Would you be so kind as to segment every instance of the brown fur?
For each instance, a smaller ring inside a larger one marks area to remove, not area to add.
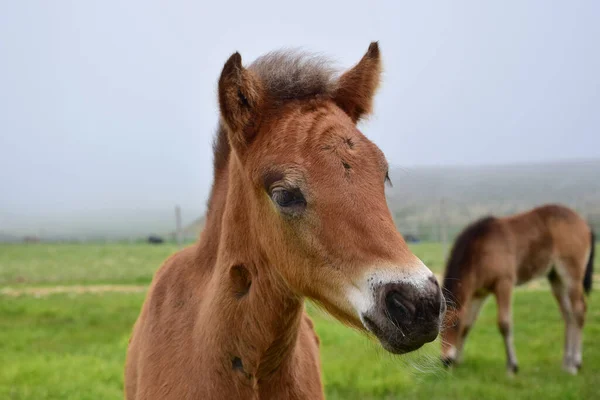
[[[380,83],[381,65],[379,61],[379,49],[377,44],[372,44],[368,51],[355,68],[342,75],[340,79],[340,83],[335,95],[337,104],[356,122],[365,114],[371,113],[372,108],[373,98],[370,94],[376,90]],[[376,73],[371,72],[376,70]]]
[[[304,308],[304,297],[312,297],[345,323],[364,329],[347,301],[343,290],[364,274],[367,265],[399,265],[409,277],[415,260],[397,231],[385,202],[384,187],[387,165],[381,151],[356,129],[355,122],[369,111],[381,70],[377,45],[373,43],[363,61],[336,81],[330,69],[319,59],[306,59],[295,55],[271,54],[245,69],[237,52],[226,63],[219,81],[220,124],[215,145],[214,182],[209,201],[205,228],[197,243],[169,258],[156,274],[132,334],[125,369],[125,394],[127,399],[323,399],[318,350],[319,341]],[[307,201],[304,208],[283,209],[274,202],[273,187],[301,191]]]
[[[507,355],[507,365],[510,371],[517,372],[517,363],[512,341],[511,294],[514,286],[545,276],[550,276],[554,293],[561,306],[566,325],[566,338],[564,367],[572,373],[581,366],[581,330],[584,322],[585,304],[583,285],[586,265],[591,258],[591,230],[585,221],[571,209],[556,205],[546,205],[521,214],[502,218],[486,217],[467,227],[457,238],[448,261],[444,282],[444,288],[450,311],[446,316],[449,328],[443,333],[442,356],[446,363],[459,361],[466,337],[484,300],[490,293],[494,294],[498,303],[498,327],[505,340]]]

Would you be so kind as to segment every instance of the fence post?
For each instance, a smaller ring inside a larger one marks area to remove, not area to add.
[[[179,205],[178,204],[175,208],[176,228],[176,240],[179,247],[181,247],[183,243],[183,236],[181,218],[181,209]]]

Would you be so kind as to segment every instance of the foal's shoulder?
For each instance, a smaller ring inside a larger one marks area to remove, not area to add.
[[[157,271],[152,281],[147,297],[149,312],[156,312],[160,313],[168,309],[177,309],[189,301],[189,299],[198,288],[199,284],[203,279],[199,275],[202,271],[197,264],[197,246],[193,245],[175,253],[168,258]]]
[[[177,280],[186,275],[192,273],[194,263],[195,263],[197,251],[197,245],[192,245],[176,252],[167,258],[156,272],[153,279],[153,283],[165,280],[169,281],[174,279]]]

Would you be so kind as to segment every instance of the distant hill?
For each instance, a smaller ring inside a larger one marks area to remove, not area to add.
[[[393,168],[389,173],[394,186],[386,188],[388,203],[400,231],[405,234],[414,234],[425,240],[437,240],[441,239],[440,226],[443,222],[450,239],[469,222],[486,214],[503,215],[513,213],[546,203],[561,203],[572,207],[579,211],[595,226],[595,230],[600,232],[600,159],[594,160],[512,165],[481,166]],[[152,233],[173,239],[174,209],[170,206],[160,210],[142,210],[132,205],[124,205],[125,209],[118,211],[107,210],[103,212],[71,213],[52,218],[42,215],[35,219],[38,223],[30,221],[19,230],[8,227],[18,225],[19,219],[8,213],[0,214],[0,242],[22,241],[25,235],[38,235],[44,240],[102,240],[125,239],[134,240]],[[184,236],[188,240],[197,238],[204,225],[204,216],[199,214],[205,199],[201,199],[197,208],[186,208],[182,211],[186,221],[194,221],[184,226]]]
[[[387,190],[389,206],[401,231],[415,233],[426,237],[439,235],[436,230],[441,218],[448,224],[448,230],[451,236],[472,220],[487,214],[504,215],[525,210],[534,206],[546,203],[559,203],[570,206],[581,212],[600,229],[600,160],[532,164],[470,167],[435,167],[407,169],[394,169],[390,174],[394,185]]]
[[[440,240],[440,221],[446,224],[450,239],[470,221],[485,215],[504,215],[518,212],[545,203],[559,203],[570,206],[581,212],[600,230],[600,159],[582,161],[511,165],[482,166],[393,168],[390,174],[394,186],[386,188],[389,206],[401,232],[415,234],[425,239]],[[205,224],[202,216],[186,227],[186,236],[197,236]]]

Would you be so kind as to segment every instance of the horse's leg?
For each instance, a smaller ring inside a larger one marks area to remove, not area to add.
[[[497,283],[494,292],[496,298],[498,309],[497,321],[499,330],[503,337],[504,341],[507,360],[507,371],[511,374],[518,372],[518,363],[513,343],[512,326],[512,317],[511,308],[513,284],[511,280],[506,279]]]
[[[582,332],[585,320],[586,305],[583,293],[583,288],[581,282],[572,282],[568,292],[572,310],[571,337],[571,349],[572,361],[571,368],[567,370],[572,373],[577,373],[581,367],[582,361]]]
[[[583,278],[588,260],[589,255],[586,255],[585,259],[578,262],[573,258],[569,258],[570,264],[566,263],[564,264],[570,266],[568,270],[570,273],[568,292],[569,299],[571,306],[572,317],[571,332],[571,345],[572,363],[569,372],[573,373],[577,373],[581,367],[582,363],[582,333],[585,321],[586,309],[586,300],[584,296]]]
[[[572,336],[573,330],[571,326],[572,324],[571,306],[566,285],[565,286],[560,277],[554,273],[549,278],[553,294],[557,301],[565,324],[564,343],[563,364],[563,368],[569,372],[573,372],[571,367],[573,363],[572,346],[573,341]]]
[[[458,363],[462,362],[463,351],[466,340],[469,333],[477,317],[486,297],[472,297],[469,302],[466,306],[464,318],[464,323],[462,323],[461,332],[457,348],[456,361]]]
[[[586,305],[583,293],[583,288],[579,279],[563,279],[556,274],[553,274],[550,279],[552,291],[558,302],[565,322],[565,338],[563,362],[563,369],[572,374],[576,374],[581,366],[582,360],[582,331],[585,320]],[[562,268],[561,275],[568,275],[567,269]],[[566,265],[562,263],[559,267]],[[566,280],[569,284],[564,284]]]

